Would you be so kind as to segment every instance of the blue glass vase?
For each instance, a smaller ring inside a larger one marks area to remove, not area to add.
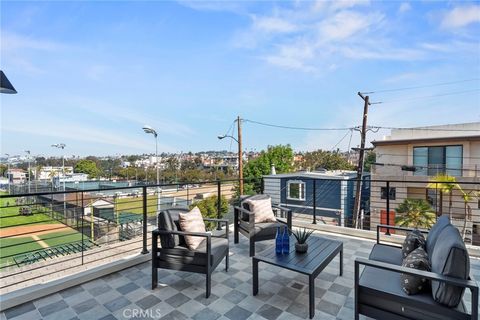
[[[290,249],[290,245],[288,229],[286,226],[284,229],[282,240],[282,250],[284,254],[289,254]]]
[[[275,241],[275,250],[276,254],[282,254],[283,247],[282,246],[282,236],[281,232],[280,227],[277,227],[277,231]]]

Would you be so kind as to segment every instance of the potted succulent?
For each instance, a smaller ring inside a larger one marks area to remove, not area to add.
[[[307,252],[308,248],[308,243],[306,243],[307,240],[314,231],[315,230],[311,230],[304,228],[301,229],[299,228],[294,230],[293,229],[292,233],[295,237],[297,241],[297,243],[295,243],[295,248],[296,252],[301,253],[303,253]]]

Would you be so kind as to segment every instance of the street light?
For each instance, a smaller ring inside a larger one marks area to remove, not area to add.
[[[8,186],[9,190],[8,194],[12,193],[11,192],[11,182],[10,175],[11,177],[10,166],[10,154],[6,153],[5,154],[7,157],[7,170]]]
[[[221,140],[228,137],[232,139],[237,142],[238,146],[238,165],[239,183],[239,187],[240,195],[244,194],[243,193],[244,188],[243,173],[243,161],[242,140],[242,130],[241,123],[242,119],[238,116],[236,120],[238,128],[237,132],[238,136],[238,138],[236,138],[230,135],[224,134],[226,135],[217,136],[218,139]]]
[[[62,149],[62,166],[63,184],[63,191],[64,191],[63,195],[64,213],[64,218],[66,218],[66,200],[65,189],[66,191],[65,182],[65,156],[63,151],[66,146],[67,145],[63,143],[59,143],[57,144],[52,144],[51,147],[56,147],[54,148]]]
[[[0,70],[0,93],[11,94],[16,94],[17,92],[6,76],[2,70]]]
[[[158,155],[158,135],[155,129],[148,125],[144,125],[143,128],[144,132],[148,134],[152,134],[154,136],[155,140],[155,157],[156,175],[157,195],[157,210],[159,213],[160,209],[160,204],[159,183],[159,176]]]

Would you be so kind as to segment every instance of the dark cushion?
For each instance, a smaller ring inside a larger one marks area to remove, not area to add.
[[[417,229],[416,229],[411,232],[408,233],[403,243],[402,248],[402,258],[405,259],[411,252],[420,247],[425,248],[426,243],[425,238],[421,232]]]
[[[359,284],[359,303],[387,311],[405,317],[401,319],[433,320],[444,319],[466,319],[459,314],[460,312],[465,313],[466,309],[462,302],[455,308],[449,308],[434,301],[429,290],[420,293],[416,295],[408,295],[402,290],[401,283],[401,273],[397,272],[370,267],[365,267],[360,277]]]
[[[175,207],[171,208],[168,208],[163,211],[167,212],[169,214],[176,227],[178,231],[182,231],[179,222],[179,213],[185,213],[190,211],[188,208],[184,207]],[[185,240],[183,236],[178,236],[178,244],[181,246],[186,246],[186,244]]]
[[[452,225],[445,227],[439,235],[434,248],[431,260],[432,271],[438,274],[463,279],[469,279],[470,266],[469,255],[458,229]],[[464,288],[443,283],[436,281],[432,281],[432,295],[435,301],[450,307],[454,307],[458,305],[463,296]]]
[[[369,259],[397,265],[400,266],[403,260],[402,257],[402,253],[401,248],[380,244],[375,244],[370,253]]]
[[[173,221],[170,215],[167,211],[161,211],[158,215],[158,229],[162,231],[178,231],[177,227]],[[173,248],[179,245],[179,240],[178,235],[170,234],[161,234],[160,236],[161,248]]]
[[[407,257],[403,261],[402,266],[419,270],[430,271],[431,269],[430,263],[426,252],[422,247],[418,247],[407,255]],[[401,285],[404,292],[410,295],[416,294],[424,290],[429,287],[429,283],[427,279],[422,277],[407,274],[401,273]]]
[[[429,232],[426,241],[426,250],[429,256],[430,261],[431,260],[434,247],[438,237],[444,228],[448,225],[450,225],[450,223],[448,215],[442,215],[432,227]]]
[[[206,238],[196,250],[190,250],[187,248],[182,246],[178,246],[172,249],[162,250],[160,254],[160,260],[170,263],[181,264],[192,264],[202,266],[206,266],[207,262],[206,247]],[[225,257],[228,250],[228,240],[224,238],[211,238],[211,265],[217,265]]]

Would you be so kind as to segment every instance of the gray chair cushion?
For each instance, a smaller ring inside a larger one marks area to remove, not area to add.
[[[190,250],[187,248],[182,246],[178,246],[174,248],[166,250],[162,250],[159,257],[162,261],[179,264],[192,264],[202,266],[206,266],[207,262],[206,247],[206,238],[195,251]],[[211,265],[215,265],[224,258],[228,249],[228,240],[224,238],[211,238]]]
[[[444,228],[448,225],[450,225],[450,223],[448,215],[442,215],[432,227],[429,232],[426,241],[426,250],[429,256],[430,261],[432,259],[432,255],[436,241],[437,241],[438,237]]]
[[[158,215],[158,229],[162,231],[178,231],[177,227],[173,221],[170,215],[167,211],[161,211]],[[179,239],[178,235],[170,234],[161,234],[160,236],[161,248],[173,248],[179,245]]]
[[[430,271],[431,269],[430,263],[426,252],[423,247],[418,247],[418,248],[409,253],[403,261],[402,266],[419,270]],[[418,293],[430,287],[430,282],[425,278],[421,277],[402,273],[401,276],[401,284],[403,291],[409,295],[413,295]]]
[[[402,253],[401,248],[394,247],[386,245],[380,244],[375,244],[370,253],[369,259],[397,265],[402,265]]]
[[[425,238],[421,232],[417,229],[415,229],[407,234],[402,246],[402,258],[405,259],[411,252],[420,247],[424,249],[426,244],[426,242]]]
[[[365,267],[360,277],[359,282],[360,287],[359,300],[360,303],[391,312],[395,313],[408,319],[428,320],[449,319],[464,319],[458,312],[467,312],[465,307],[462,302],[455,308],[449,308],[434,301],[430,291],[426,291],[415,295],[408,295],[402,290],[401,283],[401,273],[370,267]]]
[[[470,266],[469,255],[458,229],[452,225],[447,225],[439,235],[436,241],[431,260],[432,270],[435,273],[462,279],[469,279]],[[463,296],[464,288],[446,284],[436,281],[432,281],[432,295],[434,300],[449,307],[454,307],[458,305]]]

